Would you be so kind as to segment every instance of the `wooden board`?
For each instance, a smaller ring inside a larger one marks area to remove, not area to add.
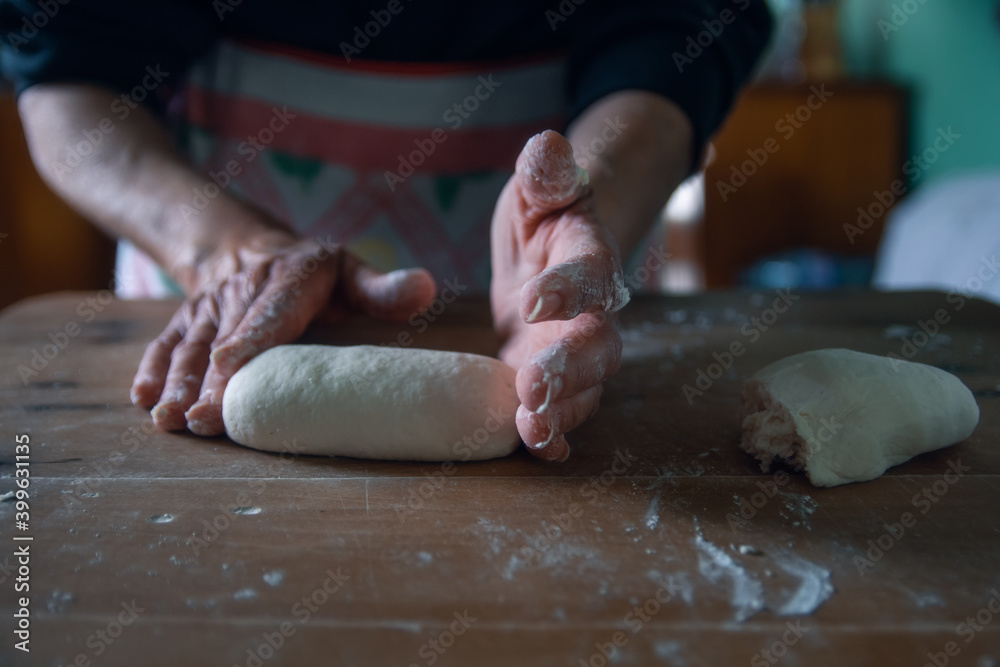
[[[128,387],[144,346],[166,322],[177,302],[88,302],[95,294],[61,294],[23,301],[0,314],[0,492],[13,487],[15,434],[31,438],[31,630],[30,657],[14,649],[14,505],[0,502],[0,665],[562,665],[921,665],[936,659],[976,666],[1000,655],[1000,587],[1000,308],[971,300],[959,311],[940,293],[798,294],[784,314],[769,313],[776,294],[716,293],[684,298],[640,297],[624,311],[624,364],[606,391],[600,414],[570,437],[574,456],[565,464],[543,464],[520,452],[504,460],[448,466],[271,455],[238,447],[226,439],[153,432],[147,414],[128,404]],[[957,373],[975,393],[982,409],[981,425],[967,442],[920,457],[869,483],[817,490],[799,475],[764,475],[738,445],[738,388],[745,378],[770,361],[807,349],[840,346],[881,354],[904,351],[901,336],[943,307],[951,318],[913,357]],[[457,301],[425,331],[359,322],[309,330],[306,340],[334,343],[385,342],[408,329],[417,346],[488,353],[496,350],[485,300]],[[814,612],[780,615],[822,588],[828,571],[833,592]],[[72,321],[80,330],[50,361],[49,337]],[[702,395],[684,396],[683,385],[696,386],[699,370],[718,376]],[[725,370],[711,366],[737,341],[746,350]],[[47,363],[23,381],[18,368],[30,368],[35,349]],[[902,535],[892,526],[912,514]]]

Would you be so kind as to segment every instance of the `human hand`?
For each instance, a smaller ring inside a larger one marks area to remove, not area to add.
[[[543,459],[561,461],[570,455],[565,434],[596,413],[604,381],[620,369],[621,341],[614,313],[629,301],[614,239],[598,219],[586,173],[577,167],[569,141],[553,130],[531,137],[518,159],[516,171],[499,197],[492,224],[492,267],[491,299],[495,326],[505,341],[500,358],[517,369],[517,390],[521,403],[516,416],[519,433],[533,454]]]
[[[222,399],[227,382],[247,361],[267,349],[296,340],[316,315],[330,307],[339,311],[359,311],[379,319],[402,320],[432,301],[435,289],[433,278],[421,268],[381,274],[335,243],[296,239],[282,231],[264,234],[239,248],[218,250],[199,267],[200,283],[205,285],[184,302],[161,335],[146,348],[130,393],[134,404],[150,409],[155,425],[167,430],[189,429],[196,434],[206,436],[223,434]]]

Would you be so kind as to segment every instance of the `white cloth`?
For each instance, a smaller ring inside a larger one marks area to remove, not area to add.
[[[888,290],[908,290],[931,289],[960,292],[965,295],[1000,303],[1000,172],[988,172],[968,175],[927,186],[910,196],[891,213],[879,253],[873,284],[876,288]]]

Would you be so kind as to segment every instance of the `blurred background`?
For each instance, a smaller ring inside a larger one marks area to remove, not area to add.
[[[649,239],[652,248],[664,242],[672,258],[669,266],[651,275],[646,287],[677,293],[737,287],[815,289],[877,287],[887,289],[954,289],[1000,302],[1000,278],[990,274],[991,256],[1000,252],[1000,8],[999,0],[769,0],[779,25],[767,58],[708,152],[704,170],[679,188]],[[39,179],[30,161],[9,85],[0,80],[0,307],[34,294],[67,289],[103,289],[113,286],[114,244],[58,200]],[[646,256],[641,248],[632,261],[635,266]]]
[[[992,256],[1000,251],[1000,55],[1000,4],[995,0],[843,0],[837,1],[771,0],[779,27],[758,77],[714,141],[705,172],[687,182],[668,205],[663,226],[674,260],[658,283],[672,292],[739,286],[817,289],[870,286],[888,289],[954,289],[1000,302],[1000,278],[993,280]]]

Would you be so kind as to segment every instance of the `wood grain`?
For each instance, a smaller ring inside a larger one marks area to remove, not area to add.
[[[949,304],[942,293],[803,294],[763,332],[752,322],[773,304],[775,294],[715,293],[685,298],[639,297],[623,313],[624,361],[621,373],[608,384],[600,413],[570,437],[574,455],[566,464],[543,464],[520,452],[504,460],[450,466],[271,455],[239,447],[226,439],[154,432],[144,412],[128,404],[128,385],[144,346],[166,322],[177,302],[111,302],[86,323],[89,293],[69,293],[26,300],[0,314],[0,421],[3,439],[0,490],[12,488],[13,434],[30,433],[32,446],[32,654],[14,651],[10,630],[14,604],[10,540],[0,554],[1,664],[9,665],[112,665],[726,665],[922,665],[953,641],[959,652],[948,664],[976,664],[1000,657],[1000,622],[985,623],[971,638],[958,625],[987,606],[1000,586],[1000,329],[1000,308],[973,299],[914,356],[954,372],[974,390],[982,412],[980,426],[966,442],[918,458],[869,483],[816,490],[800,475],[764,475],[738,447],[737,393],[742,380],[765,364],[801,350],[840,346],[881,354],[900,351],[899,325],[915,325]],[[364,323],[312,327],[305,340],[330,343],[385,342],[408,329],[419,347],[490,353],[497,349],[484,300],[457,301],[425,331]],[[827,572],[835,592],[812,613],[783,616],[776,613],[804,588],[803,568]],[[690,404],[682,391],[738,340],[746,351]],[[81,329],[57,355],[23,383],[19,371],[70,321]],[[735,579],[759,584],[763,608],[741,621]],[[909,511],[915,523],[896,539],[886,530]],[[12,533],[14,506],[0,502],[2,535]],[[969,469],[949,485],[942,477],[956,461]],[[867,554],[880,539],[889,548]]]

